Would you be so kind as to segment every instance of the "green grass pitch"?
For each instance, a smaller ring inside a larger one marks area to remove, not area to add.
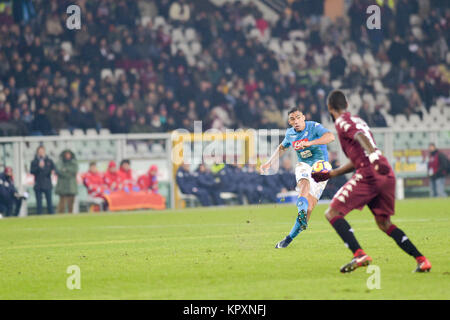
[[[413,199],[398,202],[393,220],[411,239],[433,264],[432,272],[425,274],[412,274],[416,262],[400,250],[394,241],[378,230],[369,211],[353,211],[347,216],[361,245],[380,268],[381,289],[369,290],[366,285],[369,275],[364,267],[350,274],[339,274],[339,267],[351,259],[351,254],[324,217],[325,205],[318,206],[313,213],[308,230],[301,233],[287,249],[274,249],[274,245],[288,233],[296,217],[295,205],[271,205],[213,208],[199,208],[174,211],[62,215],[0,220],[0,299],[450,299],[450,200]],[[81,290],[70,290],[66,288],[67,267],[75,264],[81,269]]]

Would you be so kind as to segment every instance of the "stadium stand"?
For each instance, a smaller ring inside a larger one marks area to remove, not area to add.
[[[319,109],[319,118],[328,123],[324,98],[332,88],[343,87],[351,94],[352,110],[357,112],[367,102],[370,117],[376,113],[378,121],[373,121],[372,126],[424,126],[448,122],[449,60],[448,4],[432,0],[428,8],[422,5],[423,1],[396,1],[394,8],[385,3],[381,10],[388,26],[379,31],[356,30],[352,27],[369,1],[353,1],[348,9],[349,20],[339,19],[334,23],[323,15],[323,1],[287,1],[276,22],[266,20],[257,6],[249,2],[222,1],[224,7],[218,8],[208,1],[183,1],[191,13],[180,19],[173,8],[178,2],[158,1],[81,1],[82,12],[86,12],[80,32],[64,28],[65,17],[55,12],[64,12],[69,1],[32,0],[35,11],[26,21],[12,13],[8,2],[2,6],[0,36],[0,108],[1,136],[69,134],[73,135],[94,134],[108,129],[112,133],[142,132],[165,132],[178,128],[190,128],[189,120],[202,118],[207,128],[246,127],[263,128],[280,126],[252,113],[253,105],[272,111],[282,117],[284,109],[295,104],[304,109],[308,119],[316,117],[310,111],[313,104]],[[139,115],[145,115],[145,127],[137,126]],[[406,22],[405,26],[398,24],[399,19]]]

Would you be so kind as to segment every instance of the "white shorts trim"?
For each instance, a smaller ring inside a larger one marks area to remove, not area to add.
[[[300,162],[296,165],[295,170],[296,181],[298,185],[298,182],[302,179],[307,179],[310,183],[310,193],[315,199],[319,200],[326,186],[328,181],[317,182],[311,177],[312,167],[306,163],[302,162]]]

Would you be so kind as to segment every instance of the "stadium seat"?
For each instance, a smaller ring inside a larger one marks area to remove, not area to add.
[[[119,79],[119,77],[123,74],[125,74],[125,70],[120,68],[116,68],[114,72],[114,75],[115,79]]]
[[[381,76],[383,77],[390,71],[391,67],[391,63],[389,62],[383,62],[381,65]]]
[[[361,107],[362,103],[362,101],[360,95],[357,93],[355,93],[350,95],[349,100],[350,104],[354,106],[355,108],[359,109]]]
[[[415,114],[411,114],[413,115],[410,115],[409,120],[409,124],[416,126],[420,126],[422,122],[422,121],[419,115]]]
[[[182,42],[184,40],[184,36],[181,28],[176,28],[172,30],[172,42],[175,43]]]
[[[166,25],[165,18],[162,16],[156,16],[154,19],[154,26],[156,29],[160,27],[161,26],[162,26]]]
[[[287,40],[282,42],[282,50],[286,55],[290,55],[294,53],[294,49],[293,45],[291,41],[290,41]]]
[[[295,46],[299,51],[302,55],[305,55],[307,51],[307,47],[305,43],[306,42],[300,41],[295,41],[293,42]]]
[[[248,34],[248,36],[249,38],[258,39],[262,40],[262,36],[260,31],[256,28],[252,28]]]
[[[236,202],[237,198],[237,194],[236,193],[228,192],[222,192],[220,193],[220,197],[225,203],[229,204],[230,203]]]
[[[111,69],[102,69],[101,72],[101,78],[102,80],[108,77],[112,78],[114,81],[114,75]]]
[[[92,129],[87,129],[86,131],[86,135],[89,136],[97,136],[98,134],[97,130],[95,129],[94,129],[90,128]]]
[[[294,31],[290,31],[288,36],[291,41],[301,40],[304,39],[305,35],[304,31],[300,30],[292,30]]]
[[[189,42],[194,41],[197,39],[196,33],[194,29],[192,28],[187,28],[185,31],[185,40]]]
[[[374,98],[372,94],[368,93],[364,93],[366,94],[363,94],[362,100],[368,103],[369,103],[370,107],[372,108],[374,107],[376,103]]]
[[[410,16],[410,22],[411,26],[420,26],[421,22],[421,19],[419,15],[416,15],[414,14]]]
[[[415,37],[419,40],[422,40],[423,38],[423,33],[421,28],[419,27],[413,27],[411,31],[414,36]]]
[[[151,152],[155,154],[161,154],[165,152],[164,147],[159,143],[154,143],[151,148]]]
[[[334,80],[331,82],[331,86],[334,88],[332,89],[340,89],[342,85],[342,81],[338,80]]]
[[[193,41],[190,46],[190,51],[192,55],[196,56],[202,53],[202,47],[200,42],[198,41]]]
[[[109,129],[105,128],[101,128],[103,129],[100,129],[99,134],[102,135],[109,135],[111,134]]]
[[[281,52],[281,48],[279,42],[279,40],[275,38],[274,38],[269,41],[269,49],[278,54]]]
[[[375,66],[376,64],[376,62],[373,56],[370,52],[366,52],[363,57],[363,59],[364,63],[365,63],[371,66]]]
[[[434,106],[430,108],[430,115],[434,117],[438,117],[438,116],[442,115],[442,114],[439,107],[438,106]]]
[[[150,151],[148,146],[147,143],[143,142],[141,142],[136,145],[136,152],[140,155],[146,155],[151,152]]]
[[[84,131],[81,129],[74,129],[73,132],[73,136],[85,136]]]
[[[196,196],[191,194],[184,194],[180,191],[178,187],[176,188],[180,199],[184,201],[185,201],[187,207],[195,207],[199,202]]]
[[[188,64],[190,67],[194,67],[195,66],[197,62],[195,57],[191,54],[187,55],[186,54],[186,59]]]
[[[61,136],[71,136],[71,134],[69,130],[67,129],[60,129],[59,134]]]
[[[357,65],[355,66],[361,67],[363,65],[363,61],[361,57],[358,53],[353,53],[350,57],[350,64],[353,65]]]
[[[62,49],[71,56],[73,55],[73,50],[72,43],[68,41],[65,41],[61,43],[61,49]]]
[[[145,25],[146,27],[148,23],[151,22],[152,18],[149,16],[143,16],[141,19],[141,25],[145,27]]]
[[[405,115],[401,114],[397,114],[399,115],[396,115],[394,119],[395,119],[395,124],[400,127],[405,127],[407,125],[408,121]]]
[[[190,48],[187,42],[180,42],[179,44],[178,42],[177,49],[183,51],[186,56],[191,55],[192,55],[190,49]]]

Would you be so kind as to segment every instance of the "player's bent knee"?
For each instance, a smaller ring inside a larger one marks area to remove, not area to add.
[[[330,221],[337,216],[340,216],[340,214],[337,210],[330,207],[325,211],[325,217],[326,217],[328,221]]]
[[[388,231],[392,224],[389,218],[383,217],[384,216],[380,216],[375,218],[377,225],[379,228],[381,230],[386,233]]]

